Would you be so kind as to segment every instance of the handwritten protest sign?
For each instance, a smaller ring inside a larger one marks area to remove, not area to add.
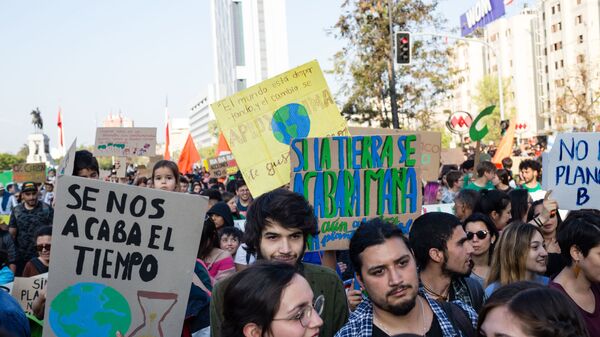
[[[420,178],[426,181],[437,181],[439,173],[441,150],[442,152],[441,139],[441,132],[423,131],[414,132],[403,130],[383,128],[353,127],[349,127],[350,134],[354,136],[361,135],[401,135],[418,134],[420,138],[421,160],[417,162],[417,166],[421,175]]]
[[[255,197],[273,189],[289,183],[290,164],[289,159],[289,145],[294,138],[348,135],[346,123],[339,111],[329,90],[317,61],[312,61],[267,80],[211,105],[220,129],[223,133],[250,190]]]
[[[212,177],[219,177],[223,178],[227,176],[227,175],[231,175],[235,174],[238,170],[237,163],[232,154],[228,154],[208,159],[209,167],[209,171]]]
[[[45,163],[34,163],[30,164],[25,163],[21,164],[16,164],[12,166],[13,172],[13,178],[14,182],[20,183],[24,182],[31,181],[39,183],[43,183],[46,178],[46,167]]]
[[[417,160],[421,155],[419,135],[414,134],[409,135],[389,135],[296,139],[291,142],[291,189],[303,195],[314,206],[316,215],[319,221],[319,236],[308,239],[309,250],[332,250],[347,249],[350,237],[361,221],[375,217],[382,217],[397,224],[407,233],[414,218],[421,214],[421,185],[416,166]]]
[[[156,151],[156,128],[127,128],[116,127],[112,128],[97,128],[95,141],[94,152],[94,156],[117,156],[124,157],[147,156],[155,155]]]
[[[24,311],[28,313],[33,313],[33,303],[40,295],[41,291],[45,289],[48,276],[48,272],[37,276],[27,278],[21,277],[15,277],[12,289],[11,294],[19,303]]]
[[[600,198],[600,133],[562,133],[557,135],[555,142],[550,152],[543,154],[543,173],[542,185],[544,190],[553,190],[551,197],[557,201],[561,209],[572,210],[587,208],[597,208]]]
[[[64,176],[60,178],[53,224],[52,255],[60,258],[53,259],[50,269],[43,337],[59,337],[72,335],[74,330],[80,336],[114,337],[117,330],[129,337],[154,336],[177,336],[181,334],[196,256],[207,206],[207,199],[182,193],[169,192],[70,176]]]
[[[64,157],[60,163],[56,174],[58,178],[59,177],[65,175],[72,175],[73,173],[75,158],[76,149],[76,145],[77,139],[75,139],[69,148]]]
[[[425,214],[431,212],[440,212],[452,214],[455,214],[454,209],[454,203],[444,203],[442,204],[436,204],[422,205],[422,214]]]

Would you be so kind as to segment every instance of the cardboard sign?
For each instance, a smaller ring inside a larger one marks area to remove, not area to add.
[[[127,167],[127,157],[115,157],[114,160],[114,169],[116,173],[116,175],[115,176],[120,178],[122,177],[126,177]]]
[[[441,164],[444,165],[456,165],[460,166],[465,160],[465,156],[463,150],[460,148],[450,148],[448,149],[442,149],[441,154]]]
[[[308,250],[334,250],[347,249],[350,237],[361,222],[378,216],[397,224],[407,234],[414,218],[421,214],[421,182],[418,176],[417,159],[421,157],[420,140],[417,134],[409,135],[389,135],[296,139],[292,141],[290,154],[292,163],[291,182],[291,189],[303,195],[314,207],[319,226],[319,235],[308,239]]]
[[[600,200],[600,133],[559,133],[551,150],[543,155],[543,165],[542,186],[544,190],[553,190],[551,197],[556,200],[561,209],[574,210],[588,208],[597,208]]]
[[[440,204],[436,204],[422,205],[422,214],[425,214],[429,212],[440,212],[452,214],[454,215],[455,214],[454,209],[454,203],[444,203]]]
[[[177,336],[181,334],[194,266],[208,200],[192,195],[104,182],[98,180],[67,176],[62,176],[57,194],[55,210],[52,253],[55,257],[50,268],[43,337],[59,337],[72,335],[72,331],[78,331],[78,336],[114,337],[117,330],[125,336]]]
[[[219,127],[222,131],[253,196],[256,197],[266,192],[289,183],[290,162],[289,145],[294,138],[317,137],[349,135],[346,122],[342,117],[325,81],[324,77],[317,61],[312,61],[246,89],[211,105]]]
[[[94,152],[94,156],[116,156],[125,157],[148,156],[156,155],[156,128],[128,128],[114,127],[112,128],[97,128],[95,141]]]
[[[75,158],[76,149],[76,145],[77,139],[75,139],[69,148],[61,162],[56,173],[57,177],[60,177],[64,175],[72,175],[73,173]]]
[[[28,278],[20,277],[15,277],[14,280],[11,294],[19,303],[24,311],[27,313],[33,313],[33,302],[40,296],[40,292],[45,289],[47,283],[48,273],[43,274]]]
[[[30,164],[25,163],[21,164],[17,164],[13,165],[13,178],[14,182],[21,183],[31,181],[38,183],[43,183],[46,179],[46,167],[45,163],[36,163]]]
[[[232,175],[236,173],[238,169],[237,163],[232,154],[223,155],[215,158],[209,158],[208,161],[209,167],[209,171],[212,177],[224,178],[228,175]]]
[[[441,141],[441,133],[439,132],[422,131],[414,132],[404,130],[381,128],[355,127],[348,127],[352,136],[363,135],[401,135],[418,134],[421,141],[420,147],[421,151],[421,159],[417,164],[420,169],[421,174],[420,178],[426,181],[437,181],[439,173],[441,150],[442,152]]]

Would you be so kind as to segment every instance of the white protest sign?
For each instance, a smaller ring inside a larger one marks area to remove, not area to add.
[[[41,291],[45,289],[47,283],[48,273],[44,273],[39,275],[27,278],[25,277],[15,277],[12,288],[11,294],[19,303],[24,311],[28,313],[33,313],[33,303],[40,295]]]
[[[97,128],[95,141],[94,152],[94,156],[117,156],[124,157],[147,156],[153,156],[156,152],[156,128],[126,128],[117,127],[113,128]]]
[[[422,214],[425,214],[431,212],[440,212],[452,214],[454,215],[455,214],[454,209],[454,203],[444,203],[440,204],[434,204],[422,205]]]
[[[114,337],[117,330],[127,337],[156,336],[179,336],[181,332],[199,243],[208,201],[204,198],[182,193],[169,192],[70,176],[63,176],[57,192],[53,226],[53,259],[49,275],[43,337],[81,336]]]
[[[69,148],[64,157],[59,165],[57,172],[57,177],[60,177],[64,175],[72,175],[73,173],[75,158],[76,149],[76,145],[77,139],[75,139]]]
[[[561,209],[572,210],[587,208],[597,208],[600,200],[600,133],[562,133],[557,135],[554,145],[550,151],[543,154],[543,176],[542,186],[544,190],[553,190],[551,198],[555,199]]]

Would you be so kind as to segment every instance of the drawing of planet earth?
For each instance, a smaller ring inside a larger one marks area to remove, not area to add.
[[[271,121],[271,124],[274,136],[279,142],[284,144],[289,145],[293,138],[303,138],[308,136],[310,129],[310,120],[306,109],[302,104],[292,103],[279,108],[274,114]]]
[[[131,313],[130,308],[125,298],[113,288],[97,283],[78,283],[61,291],[51,303],[49,316],[50,324],[55,334],[59,337],[114,337],[117,330],[124,333],[128,330],[131,323]]]

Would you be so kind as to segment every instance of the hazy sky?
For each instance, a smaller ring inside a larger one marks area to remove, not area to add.
[[[93,144],[95,128],[111,112],[116,115],[120,110],[123,115],[134,120],[136,126],[154,126],[159,128],[158,141],[163,141],[165,95],[168,95],[170,117],[187,117],[189,104],[213,81],[213,58],[210,34],[209,0],[126,0],[81,1],[77,0],[23,0],[19,1],[0,1],[0,123],[3,135],[0,145],[0,152],[16,152],[26,141],[26,137],[33,129],[29,112],[36,107],[40,108],[44,121],[44,130],[51,140],[51,147],[56,147],[58,107],[62,108],[66,147],[77,137],[79,144]],[[326,34],[326,30],[334,25],[341,12],[341,0],[286,0],[290,68],[316,58],[324,69],[331,69],[331,56],[342,47],[341,42]],[[471,6],[476,0],[442,0],[441,9],[452,27],[458,27],[459,15]]]

